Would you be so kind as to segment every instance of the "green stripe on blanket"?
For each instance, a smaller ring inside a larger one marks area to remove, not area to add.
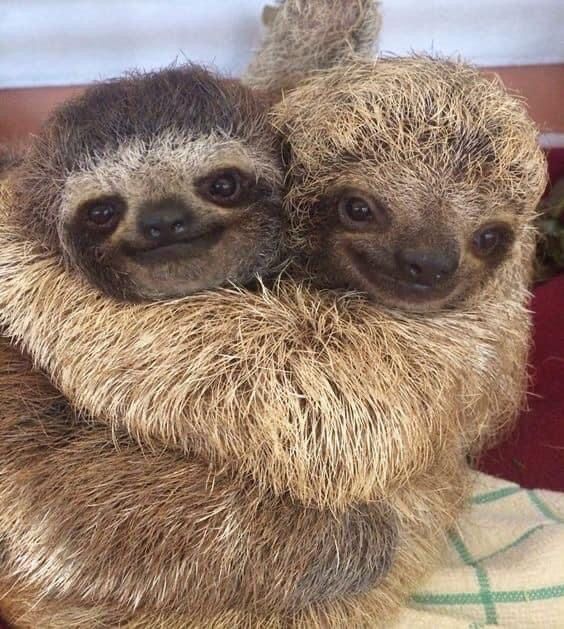
[[[469,509],[460,519],[457,529],[449,534],[449,545],[441,565],[412,597],[409,605],[395,627],[405,629],[445,627],[472,629],[490,626],[527,629],[537,627],[544,629],[564,629],[564,494],[542,491],[525,490],[516,485],[475,473],[475,491]]]

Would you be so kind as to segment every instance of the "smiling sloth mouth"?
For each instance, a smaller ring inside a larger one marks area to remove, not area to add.
[[[225,231],[224,226],[217,226],[205,232],[201,232],[173,243],[160,244],[149,247],[140,248],[129,246],[124,246],[124,253],[129,257],[142,264],[153,264],[163,262],[173,262],[187,258],[194,257],[206,252],[220,241]]]
[[[424,308],[440,301],[442,306],[454,292],[458,282],[455,276],[435,285],[408,281],[388,272],[383,268],[367,258],[365,254],[353,250],[352,261],[355,268],[365,284],[369,286],[368,293],[377,294],[377,298],[381,299],[391,305],[400,305],[405,306],[411,304]]]

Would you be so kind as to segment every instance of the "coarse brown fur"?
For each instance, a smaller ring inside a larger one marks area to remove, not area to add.
[[[111,556],[109,550],[123,551],[129,532],[118,532],[107,539],[95,535],[95,543],[83,544],[79,554],[65,554],[64,550],[57,556],[75,569],[81,568],[87,576],[80,580],[54,564],[35,566],[31,563],[46,551],[42,546],[36,547],[29,537],[14,538],[10,552],[21,561],[14,575],[14,559],[4,562],[0,583],[0,613],[18,628],[50,627],[63,629],[74,627],[146,627],[216,629],[267,627],[279,629],[290,627],[305,629],[333,627],[337,628],[385,626],[396,613],[406,594],[416,586],[424,573],[435,565],[445,547],[445,530],[450,527],[466,495],[463,466],[439,468],[418,485],[421,495],[408,491],[398,494],[395,512],[404,512],[397,552],[388,576],[374,588],[356,596],[343,594],[343,582],[340,583],[340,597],[321,596],[315,603],[292,612],[265,612],[264,607],[241,609],[239,597],[232,601],[224,599],[222,588],[228,580],[220,573],[217,583],[212,582],[211,567],[197,566],[206,579],[189,591],[181,581],[175,580],[169,584],[166,603],[158,602],[152,607],[147,601],[171,570],[167,562],[172,561],[173,569],[180,566],[184,548],[190,546],[185,540],[180,550],[163,540],[162,517],[154,517],[144,522],[140,550],[148,543],[152,554],[142,562],[150,568],[148,573],[135,572],[136,565],[129,566],[130,582],[120,583],[117,579],[127,571],[120,554]],[[58,525],[67,517],[75,546],[90,537],[76,539],[70,523],[74,514],[61,497],[51,501],[42,496],[42,506],[35,511],[55,507],[39,524],[58,532],[58,549],[66,539]],[[99,565],[98,552],[111,559],[104,566],[104,577],[116,586],[109,597],[97,600],[99,582],[92,583],[89,570]],[[285,592],[281,587],[294,580],[285,572],[282,583],[271,582],[274,607],[278,609]],[[173,519],[167,523],[182,531],[187,507],[179,498]],[[107,517],[114,516],[110,523],[114,531],[117,495],[108,497]],[[90,528],[103,521],[100,506],[90,506],[86,512],[94,517]],[[275,539],[277,544],[298,542],[298,549],[309,539],[293,540],[286,528],[282,537]],[[142,497],[133,487],[130,501],[137,515]],[[268,576],[264,563],[271,566],[272,559],[267,551],[261,558],[259,573]],[[210,607],[198,615],[194,608],[204,600],[207,593]],[[229,540],[240,548],[246,544],[236,531]],[[360,555],[351,537],[347,544],[356,557]],[[220,539],[221,549],[230,555],[234,551]],[[151,546],[160,544],[163,552],[157,557]],[[29,534],[30,519],[20,528]],[[333,561],[346,561],[348,556],[333,556]],[[100,440],[97,445],[107,449],[107,440]],[[98,454],[98,450],[88,451],[90,458]],[[72,498],[72,490],[65,490],[64,495]],[[154,506],[146,511],[155,514],[158,509]],[[130,539],[129,547],[135,546],[136,539]],[[211,597],[205,587],[215,589]],[[225,609],[217,614],[212,612],[219,607]],[[116,600],[120,598],[128,600],[120,605]],[[52,469],[45,467],[44,471],[52,475]],[[318,523],[317,517],[312,516],[311,521]],[[53,455],[53,464],[60,464]]]
[[[145,74],[134,74],[89,87],[82,95],[65,103],[51,115],[25,155],[19,168],[13,174],[13,186],[20,210],[22,229],[29,230],[48,247],[63,254],[69,268],[81,270],[100,289],[119,298],[134,300],[175,297],[233,282],[248,283],[258,275],[267,275],[278,261],[281,226],[282,173],[276,134],[268,123],[266,113],[270,100],[264,93],[248,89],[236,81],[219,77],[198,66],[189,65]]]
[[[196,621],[236,613],[246,616],[291,618],[331,607],[333,601],[370,591],[388,572],[397,546],[396,514],[384,503],[357,506],[339,515],[305,507],[286,496],[259,492],[249,479],[237,478],[227,470],[214,470],[196,457],[185,458],[169,451],[145,452],[122,432],[110,435],[107,427],[77,418],[62,395],[4,339],[0,339],[0,397],[2,401],[0,429],[0,491],[3,507],[0,518],[4,555],[0,572],[0,598],[17,607],[18,589],[35,592],[33,609],[18,612],[43,620],[38,626],[45,626],[52,605],[68,618],[70,610],[80,608],[122,620],[145,612],[168,614]]]
[[[389,307],[426,310],[463,307],[461,301],[477,305],[489,295],[515,287],[529,278],[533,251],[532,220],[546,181],[544,158],[536,140],[537,132],[522,103],[508,94],[503,87],[465,64],[432,58],[415,57],[357,61],[318,74],[292,92],[276,107],[274,120],[286,139],[290,189],[287,200],[292,247],[310,259],[313,276],[329,285],[361,289]],[[421,272],[416,262],[432,258],[452,263],[448,270],[418,284],[409,274]],[[489,251],[477,248],[480,234],[493,230],[497,242]],[[351,199],[371,213],[352,219],[344,214]],[[402,267],[403,254],[418,254],[414,264]]]
[[[134,616],[149,614],[138,626],[255,627],[373,626],[375,617],[384,621],[396,612],[405,595],[439,555],[446,528],[451,525],[465,498],[465,423],[475,420],[470,410],[477,391],[487,388],[493,402],[508,392],[492,388],[491,369],[494,359],[489,331],[476,324],[472,339],[461,332],[478,313],[436,321],[416,321],[377,311],[363,299],[319,293],[289,281],[262,293],[224,291],[168,304],[124,305],[96,293],[86,282],[66,271],[62,259],[23,235],[11,221],[13,199],[7,190],[3,199],[0,307],[7,334],[20,339],[67,394],[83,408],[112,422],[117,436],[125,423],[141,443],[159,440],[185,446],[188,456],[206,455],[212,468],[232,475],[251,472],[259,482],[260,493],[288,494],[316,508],[342,514],[365,503],[385,500],[397,525],[397,546],[389,574],[379,587],[353,598],[345,596],[313,604],[289,619],[275,614],[259,621],[238,609],[201,620],[186,617],[185,596],[174,585],[166,609],[134,609]],[[44,541],[15,534],[13,556],[19,557],[20,575],[4,570],[7,603],[37,626],[86,626],[95,618],[125,617],[132,611],[92,602],[93,580],[108,537],[91,547],[77,539],[76,515],[84,510],[84,487],[114,488],[115,460],[104,466],[102,453],[110,448],[103,430],[103,440],[78,459],[71,454],[68,475],[81,481],[67,492],[34,494],[35,500],[7,500],[16,509],[32,509],[6,522],[9,531],[18,523],[24,531],[37,531],[36,518],[42,523]],[[6,439],[9,471],[3,493],[22,496],[17,476],[29,492],[31,461],[45,438],[45,428],[32,429],[17,448]],[[134,571],[121,552],[113,553],[116,564],[105,562],[101,589],[112,573],[125,590],[121,600],[152,600],[145,588],[162,584]],[[37,458],[39,480],[56,483],[66,465],[58,451],[48,460],[56,475],[46,473],[44,450]],[[162,520],[144,517],[149,547],[162,539]],[[46,554],[54,559],[53,540],[59,540],[63,561],[68,551],[71,563],[62,571],[60,563],[45,564]],[[53,597],[52,583],[68,585],[69,599]],[[101,517],[99,503],[84,517],[87,524]],[[119,535],[115,540],[120,550],[133,538],[142,550],[140,539]],[[159,575],[164,568],[154,555],[147,556]],[[421,337],[429,341],[419,352],[411,346]],[[97,458],[110,477],[101,482]],[[108,498],[109,516],[116,516],[113,500]],[[124,580],[124,565],[132,570],[131,581]],[[460,369],[465,359],[477,369]],[[30,460],[24,456],[26,442],[31,449]],[[296,547],[285,535],[280,543]],[[141,501],[146,517],[152,508]],[[95,337],[95,345],[84,345],[86,339]],[[139,496],[131,496],[133,506],[140,503]],[[59,527],[70,522],[66,535]],[[207,577],[217,579],[208,565]]]
[[[379,33],[381,22],[378,3],[373,0],[317,0],[313,2],[306,0],[283,0],[270,9],[265,20],[268,30],[264,41],[254,57],[243,78],[244,82],[252,86],[277,91],[295,87],[302,79],[320,70],[343,64],[358,56],[371,57]]]
[[[20,229],[17,200],[6,190],[2,205],[0,241],[0,325],[24,347],[77,407],[110,425],[119,444],[126,428],[134,440],[126,452],[138,452],[135,442],[145,444],[149,458],[157,456],[164,443],[173,449],[165,457],[206,460],[206,470],[249,482],[253,491],[341,517],[350,510],[385,502],[397,527],[397,546],[389,573],[377,587],[363,594],[315,603],[291,617],[236,609],[187,618],[181,589],[175,587],[166,610],[138,608],[131,626],[202,627],[369,627],[385,625],[407,593],[438,556],[446,530],[453,522],[465,497],[466,455],[511,419],[522,400],[529,320],[526,311],[527,284],[534,237],[526,207],[510,254],[481,287],[454,309],[425,315],[378,308],[362,295],[327,291],[288,278],[260,291],[222,290],[165,304],[119,304],[95,291],[78,276],[67,273],[62,257]],[[105,612],[80,609],[94,585],[88,580],[76,583],[71,570],[79,559],[88,575],[103,551],[97,544],[80,555],[70,552],[69,570],[54,566],[45,576],[31,553],[38,547],[17,534],[12,552],[8,542],[6,556],[21,556],[26,576],[4,586],[12,588],[9,601],[30,614],[36,626],[48,618],[54,627],[92,626],[94,617],[115,626],[115,608]],[[65,518],[67,502],[45,492],[49,499],[31,501],[31,509],[42,510],[46,548],[53,548],[49,535]],[[58,578],[73,590],[73,601],[45,600],[43,586]],[[312,214],[306,211],[293,222],[297,242],[308,242]],[[147,517],[147,539],[156,544],[164,535],[158,518]],[[146,576],[136,575],[124,598],[146,594]],[[104,566],[120,582],[124,583],[121,561]],[[12,468],[1,491],[9,495],[18,477]],[[534,160],[531,169],[540,188],[543,163]],[[16,520],[27,528],[35,519],[28,514]],[[64,469],[56,452],[51,465]],[[92,427],[83,426],[86,444]]]
[[[0,181],[6,179],[13,169],[20,163],[22,156],[22,150],[18,150],[17,148],[9,146],[0,145]]]
[[[232,498],[221,490],[226,474],[207,469],[196,461],[190,470],[197,481],[176,492],[175,510],[164,512],[156,496],[168,492],[162,477],[135,445],[129,444],[134,453],[115,452],[104,429],[79,424],[64,401],[6,345],[4,355],[9,354],[7,371],[2,372],[2,393],[7,399],[14,390],[20,407],[6,406],[6,460],[6,486],[18,495],[2,529],[10,531],[10,554],[3,564],[3,612],[20,626],[111,626],[124,623],[133,626],[224,626],[282,626],[347,625],[350,620],[366,623],[393,610],[388,600],[398,592],[387,587],[364,603],[333,600],[365,590],[386,573],[394,553],[396,533],[394,513],[379,506],[357,506],[338,515],[289,503],[272,496],[252,501],[253,488],[229,478],[238,493]],[[67,106],[68,117],[74,125],[77,114],[89,118],[107,113],[99,101],[105,89],[108,104],[124,86],[122,82],[89,91],[88,97]],[[421,533],[404,555],[412,559],[423,549],[427,555],[439,545],[429,543],[453,516],[452,500],[447,500],[435,519],[427,519],[430,534]],[[171,480],[171,494],[186,477],[185,463],[168,458],[163,464]],[[27,417],[28,404],[43,386],[56,398]],[[102,167],[122,168],[136,150],[115,156],[109,146],[110,162]],[[139,535],[135,535],[135,517],[151,496],[155,496],[154,508],[141,511],[145,519]],[[194,539],[202,529],[201,522],[218,533],[206,545]],[[25,545],[35,529],[45,532],[44,544]],[[176,516],[180,542],[171,534],[161,544],[162,530],[173,526]],[[198,512],[197,483],[203,488],[202,509],[214,512],[209,516]],[[186,524],[196,519],[196,534],[186,540]],[[80,172],[76,187],[88,188],[88,173]],[[171,157],[175,137],[165,139],[165,157]],[[22,566],[41,564],[40,574],[22,571]],[[65,134],[67,121],[55,120],[52,126]],[[221,560],[216,567],[207,549],[215,549]],[[132,476],[115,473],[125,461]],[[87,276],[97,266],[81,259]],[[27,166],[19,188],[27,193]],[[254,611],[228,610],[235,600],[237,608],[248,606]],[[101,287],[116,294],[115,280]],[[30,509],[26,510],[22,496],[31,493]],[[101,564],[105,573],[97,581],[93,576]],[[21,388],[28,380],[31,388],[21,398]],[[110,482],[104,482],[106,468],[114,473]],[[273,524],[270,530],[260,515],[262,511]],[[98,180],[102,177],[99,158],[95,166]],[[49,177],[37,183],[44,193]],[[96,461],[84,474],[84,462]],[[232,504],[241,506],[231,519]],[[242,525],[231,529],[239,514]],[[218,606],[222,610],[216,619],[211,617]],[[227,515],[227,523],[212,521]],[[149,607],[146,618],[138,609]],[[131,298],[130,290],[118,290]],[[440,473],[432,482],[442,482]],[[141,568],[144,580],[138,581]]]
[[[452,446],[452,439],[475,438],[482,428],[512,416],[522,397],[523,355],[526,345],[528,320],[523,300],[525,288],[519,275],[510,284],[483,296],[482,302],[427,318],[376,309],[361,296],[322,292],[289,280],[257,293],[227,289],[166,304],[122,305],[92,291],[79,277],[68,275],[60,259],[9,227],[10,217],[7,211],[0,240],[0,320],[8,335],[19,340],[74,404],[144,440],[151,439],[200,453],[215,464],[227,463],[255,478],[260,484],[309,503],[336,509],[384,495],[435,464]]]

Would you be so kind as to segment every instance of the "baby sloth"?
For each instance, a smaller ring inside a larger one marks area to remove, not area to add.
[[[293,246],[310,257],[312,269],[328,285],[359,289],[387,306],[416,311],[445,309],[472,295],[495,277],[494,271],[511,259],[513,248],[527,229],[543,186],[542,154],[534,141],[535,132],[522,104],[471,67],[450,61],[425,58],[362,60],[322,73],[294,91],[277,107],[276,122],[287,138],[291,187],[288,199]]]
[[[281,224],[280,213],[281,169],[276,137],[266,118],[267,99],[233,80],[218,78],[203,69],[192,65],[146,74],[138,74],[93,86],[80,97],[68,102],[52,115],[34,142],[14,178],[15,190],[26,228],[35,230],[48,246],[61,252],[67,264],[81,270],[96,286],[118,298],[133,300],[172,298],[232,282],[243,284],[268,271],[277,259]]]

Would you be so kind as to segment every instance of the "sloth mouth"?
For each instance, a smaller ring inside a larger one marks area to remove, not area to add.
[[[452,295],[458,283],[455,277],[437,285],[407,281],[385,270],[382,265],[376,265],[360,253],[355,251],[353,257],[355,266],[365,282],[373,289],[367,292],[378,292],[378,297],[392,305],[397,305],[400,301],[403,306],[411,304],[424,306],[433,302],[443,302]]]
[[[438,288],[429,284],[413,283],[400,279],[385,273],[374,273],[378,281],[390,287],[397,294],[401,296],[405,295],[417,300],[426,300],[443,298],[449,295],[453,291],[453,286],[442,286]]]
[[[196,256],[206,252],[221,240],[225,229],[223,226],[217,226],[207,231],[196,234],[173,243],[159,244],[149,247],[138,248],[129,246],[124,248],[125,254],[141,263],[149,263],[172,262],[182,259]]]

